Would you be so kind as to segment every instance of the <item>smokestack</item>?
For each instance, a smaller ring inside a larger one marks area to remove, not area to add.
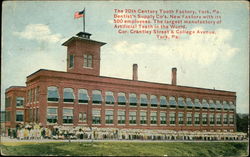
[[[133,79],[133,80],[137,81],[138,79],[138,73],[137,68],[138,70],[138,65],[137,64],[133,64],[133,77],[132,75]]]
[[[172,85],[176,85],[177,83],[177,68],[173,67],[175,68],[172,68]]]

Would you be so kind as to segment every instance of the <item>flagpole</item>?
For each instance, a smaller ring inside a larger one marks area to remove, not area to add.
[[[83,32],[85,32],[85,14],[86,16],[85,12],[85,8],[84,7],[83,14]]]

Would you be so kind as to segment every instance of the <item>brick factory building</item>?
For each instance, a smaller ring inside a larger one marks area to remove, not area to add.
[[[25,87],[13,86],[6,90],[6,119],[5,128],[15,128],[17,123],[33,122],[40,123],[45,127],[52,127],[55,125],[77,127],[77,126],[102,128],[156,130],[191,131],[224,132],[236,132],[236,126],[235,118],[236,112],[236,93],[228,91],[182,86],[177,85],[177,69],[172,67],[172,84],[166,84],[142,81],[138,81],[137,64],[133,64],[133,70],[132,79],[124,79],[100,76],[100,49],[105,43],[90,39],[91,34],[81,32],[66,41],[62,45],[67,47],[67,72],[41,69],[28,76]]]

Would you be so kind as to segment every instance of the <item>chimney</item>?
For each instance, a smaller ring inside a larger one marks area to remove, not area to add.
[[[177,68],[173,67],[175,68],[172,68],[172,85],[176,85],[177,83]]]
[[[137,68],[138,70],[138,65],[137,64],[133,64],[133,77],[132,75],[133,80],[137,81],[138,79],[138,73]]]

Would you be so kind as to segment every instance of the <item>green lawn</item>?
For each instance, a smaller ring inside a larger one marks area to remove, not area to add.
[[[38,155],[43,155],[41,156],[50,155],[63,155],[61,156],[70,155],[75,156],[79,155],[84,156],[84,155],[105,156],[111,155],[116,156],[161,156],[165,155],[172,156],[247,156],[247,142],[242,143],[238,142],[216,142],[212,143],[204,142],[200,143],[190,142],[187,143],[183,142],[156,142],[148,142],[144,143],[140,142],[96,142],[92,143],[84,142],[74,142],[70,143],[66,142],[42,143],[27,142],[25,143],[20,142],[18,143],[5,143],[1,144],[1,149],[2,155],[19,155],[23,156]]]

